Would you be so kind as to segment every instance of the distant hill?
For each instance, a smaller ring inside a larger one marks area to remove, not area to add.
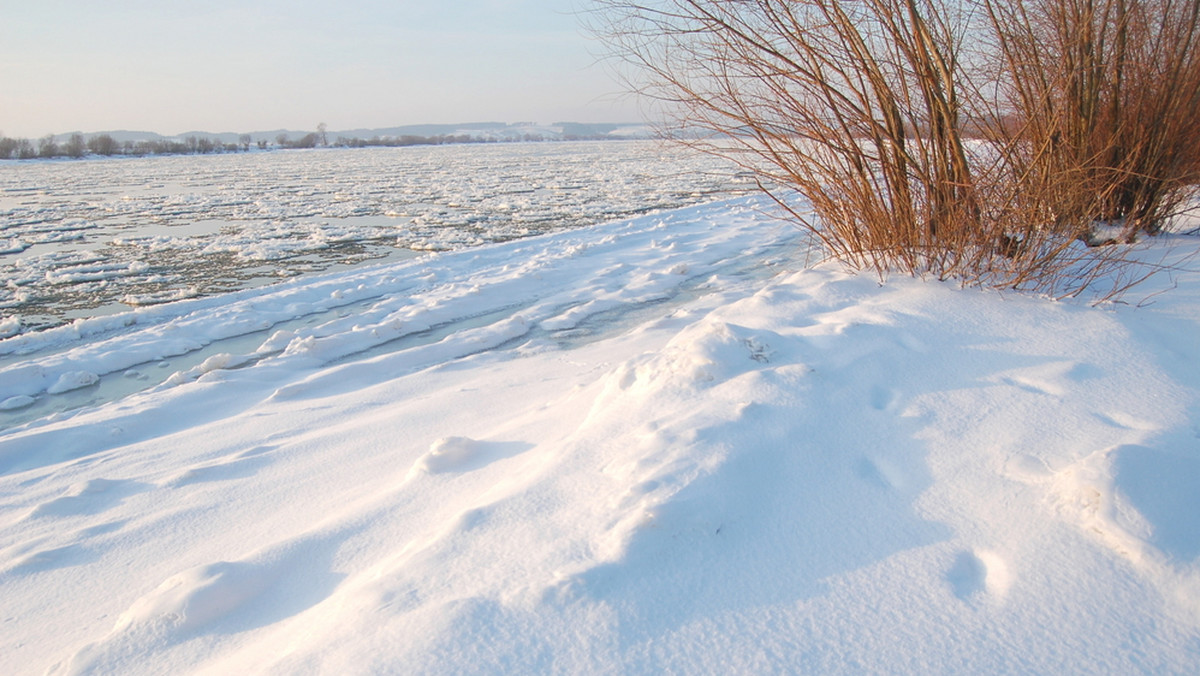
[[[541,125],[530,122],[505,123],[501,122],[473,122],[454,124],[430,124],[410,125],[382,128],[364,128],[326,131],[327,140],[332,144],[339,138],[351,139],[398,138],[406,136],[434,137],[441,136],[467,136],[473,139],[497,141],[539,139],[552,140],[589,139],[626,139],[647,138],[652,135],[648,127],[641,123],[593,123],[559,122],[548,125]],[[220,132],[192,131],[170,136],[146,131],[115,130],[92,132],[70,132],[53,136],[56,142],[63,143],[73,134],[80,133],[87,139],[106,134],[112,137],[119,143],[145,141],[183,141],[190,137],[202,138],[225,144],[239,143],[243,132]],[[316,130],[277,130],[248,132],[252,143],[262,141],[273,144],[281,135],[295,141]]]

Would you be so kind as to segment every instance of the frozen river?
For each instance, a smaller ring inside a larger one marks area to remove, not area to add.
[[[280,152],[103,160],[0,163],[0,336],[46,328],[78,318],[109,314],[135,307],[259,286],[306,273],[514,239],[708,201],[747,190],[751,183],[725,162],[650,141],[463,145]]]

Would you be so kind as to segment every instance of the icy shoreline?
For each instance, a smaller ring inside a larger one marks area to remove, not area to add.
[[[39,376],[1,380],[40,394],[69,372],[120,373],[155,350],[249,330],[265,312],[322,317],[123,399],[0,432],[0,646],[12,673],[712,673],[1195,673],[1200,661],[1200,274],[1179,273],[1149,307],[1090,307],[906,279],[888,281],[788,263],[800,246],[799,232],[765,212],[766,202],[745,198],[537,238],[154,309],[146,321],[39,346],[14,368],[40,368]],[[440,324],[446,329],[409,345],[404,338]],[[1196,237],[1162,240],[1195,251]]]
[[[27,411],[11,404],[0,411],[0,428],[67,405],[53,397],[100,382],[103,378],[126,381],[112,390],[119,395],[150,386],[136,387],[158,371],[158,379],[174,386],[216,369],[266,361],[265,366],[286,371],[315,366],[448,327],[450,331],[476,317],[498,313],[525,322],[522,335],[537,328],[561,338],[594,315],[666,300],[716,274],[742,274],[779,256],[778,246],[800,246],[798,230],[777,226],[765,241],[737,244],[738,238],[758,230],[754,218],[744,215],[738,224],[722,225],[721,246],[695,257],[673,250],[715,226],[707,214],[732,211],[748,214],[768,207],[762,198],[743,198],[651,218],[598,226],[582,236],[568,233],[328,274],[218,297],[166,304],[109,316],[80,320],[66,326],[0,340],[0,404],[32,397],[46,404]],[[661,270],[642,270],[621,262],[621,252],[640,247],[653,251]],[[669,249],[656,236],[671,224],[678,224]],[[239,345],[248,351],[230,356],[220,349]],[[497,329],[505,341],[516,337],[510,329]],[[182,360],[189,367],[180,371],[175,365]],[[578,284],[591,276],[591,285]]]

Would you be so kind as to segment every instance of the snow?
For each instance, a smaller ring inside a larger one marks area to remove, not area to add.
[[[1130,303],[1091,306],[910,279],[855,276],[830,263],[804,268],[804,239],[760,198],[739,198],[622,221],[147,307],[0,341],[0,512],[0,648],[6,674],[193,673],[955,673],[1196,673],[1200,666],[1200,275],[1187,260],[1200,241],[1180,234],[1157,239],[1144,255],[1169,255],[1193,268],[1157,276]],[[43,402],[90,393],[74,411],[38,414]]]

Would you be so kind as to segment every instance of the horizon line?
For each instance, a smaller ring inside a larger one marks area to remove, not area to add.
[[[365,126],[351,127],[338,130],[326,129],[325,133],[330,134],[349,132],[375,131],[429,127],[456,127],[466,129],[477,128],[482,126],[511,128],[516,127],[551,127],[567,125],[624,127],[625,126],[649,126],[651,122],[632,120],[613,122],[563,120],[546,123],[525,120],[513,122],[506,122],[494,120],[474,120],[476,121],[443,123],[438,122],[416,123],[369,127]],[[152,130],[123,128],[94,131],[71,130],[63,132],[49,132],[40,136],[26,137],[15,136],[10,138],[38,138],[68,136],[75,134],[87,136],[95,136],[107,134],[147,134],[169,139],[201,134],[213,136],[251,134],[307,133],[319,131],[319,125],[311,129],[294,129],[283,127],[272,129],[262,129],[251,131],[222,131],[218,132],[196,129],[170,134]],[[0,136],[8,136],[0,132]]]

